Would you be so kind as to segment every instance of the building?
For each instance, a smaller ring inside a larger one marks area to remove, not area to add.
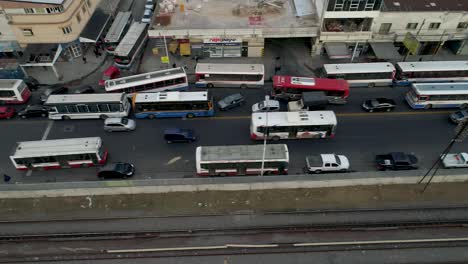
[[[305,38],[313,42],[317,36],[320,19],[319,15],[323,4],[322,0],[280,0],[270,1],[226,0],[208,1],[198,0],[182,1],[182,5],[174,0],[160,0],[157,4],[148,33],[150,38],[154,38],[160,40],[158,47],[163,48],[165,43],[161,39],[165,38],[172,50],[184,55],[211,57],[262,57],[266,39],[299,38]]]

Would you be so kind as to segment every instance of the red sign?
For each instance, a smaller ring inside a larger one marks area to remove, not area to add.
[[[249,16],[249,25],[262,25],[263,21],[263,17],[258,15],[256,16]]]

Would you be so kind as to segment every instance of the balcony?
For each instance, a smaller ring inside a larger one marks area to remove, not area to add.
[[[366,41],[372,38],[372,32],[370,31],[357,31],[355,32],[321,32],[320,35],[320,41],[326,41],[324,42],[330,41],[334,42],[341,41],[347,42],[356,41]]]
[[[63,23],[69,20],[74,16],[75,12],[81,5],[82,1],[72,1],[64,12],[60,13],[48,14],[8,14],[7,17],[9,21],[9,24],[14,25],[24,25],[45,24],[58,24]]]

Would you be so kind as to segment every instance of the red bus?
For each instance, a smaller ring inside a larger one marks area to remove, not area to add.
[[[273,87],[272,96],[278,99],[295,100],[299,100],[302,96],[302,92],[323,91],[332,103],[336,101],[340,102],[345,100],[349,95],[349,86],[346,80],[320,78],[302,77],[284,76],[276,75],[273,78]]]

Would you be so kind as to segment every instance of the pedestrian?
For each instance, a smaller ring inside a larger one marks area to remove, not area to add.
[[[102,54],[99,50],[97,53],[97,54],[99,58]]]
[[[195,55],[195,60],[197,64],[199,59],[198,55]]]
[[[83,55],[82,59],[84,64],[88,63],[87,62],[87,60],[85,56]]]
[[[96,58],[97,58],[99,57],[99,53],[97,49],[98,48],[94,49],[93,53],[94,52]]]
[[[176,68],[176,63],[173,63],[172,67],[175,68]]]
[[[11,180],[11,176],[10,176],[6,174],[4,174],[4,181],[5,183],[9,183]]]
[[[418,61],[422,61],[423,59],[421,56]]]

